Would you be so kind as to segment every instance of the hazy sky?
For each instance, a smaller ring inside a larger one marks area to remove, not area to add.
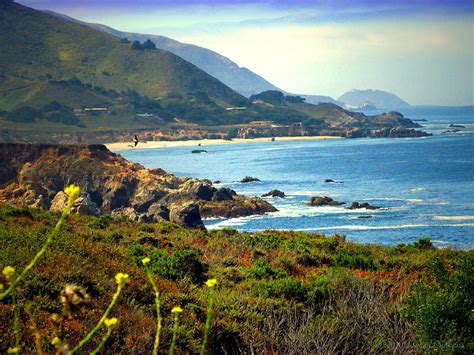
[[[36,8],[54,10],[85,21],[101,23],[125,31],[166,35],[177,40],[209,48],[252,70],[286,91],[297,93],[328,95],[337,98],[347,90],[368,88],[385,90],[395,93],[412,104],[461,105],[474,104],[474,1],[414,0],[410,1],[380,0],[351,1],[347,0],[298,1],[285,0],[243,1],[218,0],[212,1],[172,0],[18,0],[23,4]]]

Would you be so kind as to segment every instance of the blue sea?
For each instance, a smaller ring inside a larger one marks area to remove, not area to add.
[[[474,248],[474,106],[461,108],[437,107],[416,107],[399,110],[407,117],[417,120],[425,119],[423,130],[433,133],[433,137],[394,139],[351,139],[308,141],[282,141],[204,146],[199,148],[208,150],[208,154],[191,154],[192,147],[184,147],[131,150],[119,152],[126,158],[150,168],[160,167],[176,175],[223,181],[215,187],[224,186],[229,187],[241,194],[259,196],[275,188],[286,192],[287,198],[267,198],[280,211],[260,216],[229,219],[213,219],[204,221],[208,229],[230,227],[245,231],[255,231],[265,229],[289,229],[330,234],[343,232],[350,241],[388,245],[413,242],[423,237],[430,238],[437,247]],[[347,210],[346,206],[328,207],[311,207],[306,204],[311,196],[329,196],[338,201],[350,203],[356,201],[382,206],[382,210]],[[238,181],[247,175],[259,178],[261,182],[243,184]],[[449,124],[463,125],[458,133],[442,133],[456,128],[448,128]],[[339,183],[325,183],[324,179],[331,179]]]

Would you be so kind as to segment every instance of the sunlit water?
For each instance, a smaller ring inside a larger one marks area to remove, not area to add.
[[[232,188],[240,194],[259,196],[272,189],[280,189],[286,193],[286,199],[272,198],[267,199],[280,211],[266,215],[231,219],[215,219],[204,221],[208,228],[232,227],[240,230],[253,231],[265,229],[292,229],[331,234],[337,232],[344,233],[349,240],[388,245],[412,242],[422,237],[430,237],[437,246],[449,246],[457,248],[474,248],[474,114],[471,110],[455,110],[447,109],[420,109],[405,113],[413,119],[427,119],[423,129],[434,133],[434,137],[399,139],[358,139],[311,141],[284,141],[206,146],[209,154],[191,154],[192,147],[161,148],[123,151],[122,155],[129,160],[140,163],[149,168],[160,167],[176,175],[223,181],[215,187],[224,186]],[[311,207],[306,204],[311,196],[329,196],[339,201],[347,202],[358,201],[383,206],[383,210],[347,210],[346,206],[330,207]],[[451,123],[460,124],[466,127],[461,132],[453,134],[441,134]],[[237,181],[247,175],[259,178],[261,182],[244,184]],[[324,179],[331,179],[342,183],[325,183]]]

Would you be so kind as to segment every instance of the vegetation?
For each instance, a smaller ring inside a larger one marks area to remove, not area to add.
[[[131,45],[113,36],[74,22],[64,20],[42,12],[15,3],[1,7],[0,16],[0,43],[2,43],[2,55],[0,59],[0,109],[10,110],[23,105],[36,106],[29,103],[33,96],[40,98],[43,94],[41,90],[48,80],[67,80],[77,77],[81,82],[119,92],[133,88],[142,95],[156,98],[174,92],[184,95],[200,91],[219,101],[229,103],[235,100],[247,100],[242,96],[201,70],[172,53],[160,50],[153,50],[156,46],[149,40],[140,45],[140,50],[131,50]]]
[[[342,235],[327,236],[293,231],[264,231],[256,233],[240,233],[232,229],[216,231],[187,230],[169,223],[141,224],[113,218],[72,215],[44,254],[17,285],[14,303],[11,295],[4,298],[0,306],[0,353],[19,343],[23,352],[30,353],[40,344],[47,354],[64,343],[79,344],[102,318],[116,289],[113,280],[117,273],[128,273],[129,280],[107,317],[108,321],[84,343],[80,351],[99,352],[152,353],[156,343],[157,319],[161,312],[161,331],[157,352],[202,352],[203,338],[211,352],[306,353],[348,352],[367,353],[391,352],[412,353],[472,353],[474,343],[472,311],[473,307],[474,251],[434,249],[426,240],[414,244],[386,247],[348,243]],[[42,247],[58,218],[57,214],[41,210],[0,205],[0,229],[1,269],[10,265],[21,271]],[[89,296],[69,320],[60,299],[71,292],[65,287],[72,284]],[[7,272],[0,281],[4,285],[10,283]],[[205,280],[218,279],[220,284],[208,283],[204,288]]]

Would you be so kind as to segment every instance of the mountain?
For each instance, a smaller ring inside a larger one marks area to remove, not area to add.
[[[150,41],[132,43],[73,21],[31,9],[13,2],[3,0],[0,4],[0,41],[2,48],[0,59],[0,139],[9,142],[25,141],[30,142],[109,142],[119,137],[128,139],[133,132],[140,131],[153,139],[188,139],[193,137],[232,138],[241,127],[255,126],[254,122],[264,122],[277,130],[269,132],[255,131],[258,136],[295,135],[373,135],[372,129],[384,128],[388,130],[398,126],[409,128],[408,122],[380,120],[381,116],[357,117],[353,124],[351,120],[337,121],[340,116],[352,116],[348,113],[342,114],[335,109],[327,112],[321,104],[316,106],[304,102],[303,98],[284,94],[276,90],[268,90],[249,100],[194,65],[167,51],[159,49]],[[272,97],[284,97],[284,103],[270,103]]]
[[[244,67],[240,67],[228,58],[213,51],[205,48],[190,44],[183,43],[161,35],[143,34],[120,31],[102,24],[91,23],[83,22],[65,15],[51,11],[45,11],[45,12],[60,18],[85,25],[114,36],[121,39],[126,38],[131,41],[136,41],[145,42],[148,38],[155,44],[157,48],[165,50],[175,54],[201,69],[236,91],[246,96],[269,90],[281,90],[257,74]]]
[[[300,97],[304,98],[307,103],[316,105],[322,103],[330,103],[335,104],[339,106],[344,106],[344,103],[343,103],[328,96],[318,95],[313,95],[301,94]],[[291,95],[295,95],[293,94],[288,94]]]
[[[143,42],[149,39],[159,48],[173,53],[188,61],[219,80],[234,90],[247,97],[262,92],[270,90],[283,91],[256,73],[255,73],[244,67],[240,67],[228,58],[211,50],[191,44],[183,43],[162,35],[143,34],[121,31],[102,24],[84,22],[54,11],[44,10],[44,12],[63,19],[82,24],[113,35],[118,38],[122,39],[126,38],[132,41],[136,40]],[[328,96],[300,94],[309,103],[315,104],[328,102],[341,105],[344,104]],[[295,95],[297,94],[284,92],[289,95]]]
[[[395,94],[380,90],[358,90],[354,89],[345,93],[337,99],[346,105],[346,107],[358,108],[365,105],[369,105],[384,109],[397,108],[409,107],[410,105],[405,101],[396,95]]]
[[[221,103],[243,102],[245,98],[216,79],[178,56],[166,51],[158,49],[134,50],[130,43],[126,43],[113,36],[83,25],[52,16],[9,1],[3,1],[0,10],[0,42],[2,46],[2,54],[0,58],[0,109],[11,109],[28,102],[32,97],[40,95],[46,82],[50,80],[64,80],[77,79],[93,87],[101,87],[107,90],[124,91],[135,90],[140,94],[154,98],[172,94],[186,95],[190,93],[202,93]]]

